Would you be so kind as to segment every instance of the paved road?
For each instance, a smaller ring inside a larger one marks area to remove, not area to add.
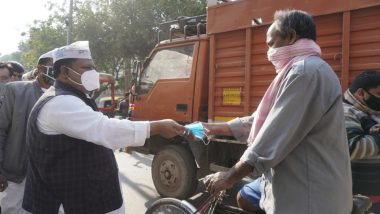
[[[144,214],[147,208],[156,200],[160,198],[159,194],[156,192],[151,176],[151,164],[153,157],[152,155],[144,155],[134,152],[131,154],[116,152],[115,151],[115,155],[118,163],[123,192],[125,208],[127,214]],[[207,197],[208,195],[202,194],[204,186],[202,185],[198,185],[198,189],[196,194],[189,200],[193,205],[197,206],[201,204]],[[242,185],[246,182],[242,182],[234,188],[232,190],[230,193],[233,197],[228,198],[229,204],[235,204],[235,196],[241,185]]]
[[[160,198],[159,194],[156,192],[151,176],[151,164],[153,157],[152,155],[145,155],[138,153],[134,152],[131,154],[115,152],[115,156],[117,160],[119,168],[119,174],[123,192],[125,209],[126,209],[126,214],[144,214],[147,208],[150,207],[153,202]],[[202,185],[198,185],[199,187],[196,194],[192,197],[189,201],[196,206],[206,199],[207,196],[201,193],[202,189]]]
[[[124,203],[126,210],[126,214],[144,214],[147,208],[156,200],[160,198],[154,187],[153,182],[151,176],[151,164],[153,157],[152,155],[144,155],[137,153],[133,152],[132,154],[122,153],[116,152],[115,155],[118,163],[120,180],[122,184],[123,195],[124,199]]]
[[[119,175],[123,193],[125,210],[126,210],[126,214],[144,214],[147,208],[155,201],[160,198],[159,194],[156,192],[151,176],[151,164],[153,157],[152,155],[145,155],[138,153],[134,152],[130,154],[122,152],[115,152],[115,156],[119,167]],[[199,187],[196,194],[189,201],[196,206],[200,204],[207,196],[199,192],[203,192],[202,185],[198,185]],[[0,201],[1,199],[3,194],[0,194]]]
[[[154,187],[153,182],[151,178],[150,166],[153,158],[153,156],[149,155],[144,155],[137,153],[128,154],[126,153],[114,152],[118,163],[120,173],[119,174],[120,180],[122,184],[122,187],[124,199],[124,203],[126,210],[126,214],[144,214],[146,210],[159,196]],[[2,198],[4,194],[0,194],[0,201]]]

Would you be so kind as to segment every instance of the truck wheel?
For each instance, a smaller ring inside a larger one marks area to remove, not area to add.
[[[182,145],[179,144],[175,145],[166,145],[154,156],[152,164],[152,178],[156,189],[161,196],[162,197],[170,197],[180,199],[184,199],[188,198],[193,195],[197,187],[198,181],[196,176],[196,172],[197,168],[196,165],[195,160],[190,150]]]

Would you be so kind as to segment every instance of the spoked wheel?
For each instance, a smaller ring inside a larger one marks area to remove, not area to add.
[[[152,204],[152,206],[147,210],[145,214],[193,214],[196,212],[196,208],[186,201],[181,201],[177,199],[173,198],[164,198],[159,200],[158,200]]]

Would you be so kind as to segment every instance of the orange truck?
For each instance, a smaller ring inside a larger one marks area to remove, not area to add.
[[[310,1],[288,0],[238,0],[212,5],[214,1],[209,1],[207,16],[189,17],[182,17],[176,21],[165,23],[160,27],[159,38],[167,32],[170,39],[159,42],[141,66],[137,66],[133,73],[135,84],[131,91],[135,94],[133,101],[134,108],[131,116],[131,120],[153,120],[170,118],[184,124],[200,121],[208,122],[225,121],[242,116],[251,115],[258,105],[264,93],[276,74],[273,66],[267,59],[266,32],[273,19],[274,11],[281,9],[293,8],[306,11],[313,15],[317,28],[317,43],[322,47],[322,56],[332,67],[341,81],[342,89],[346,89],[351,81],[357,74],[366,69],[380,70],[380,0],[318,0]],[[246,148],[245,142],[241,142],[221,136],[215,136],[207,146],[202,142],[189,141],[180,137],[168,141],[158,136],[152,136],[143,147],[136,147],[132,149],[143,153],[155,155],[152,164],[152,176],[156,189],[162,197],[186,198],[192,195],[196,189],[199,178],[212,171],[224,170],[234,165]]]

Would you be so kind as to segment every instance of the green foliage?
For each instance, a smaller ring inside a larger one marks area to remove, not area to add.
[[[13,61],[11,60],[19,62],[22,64],[24,64],[21,62],[23,62],[21,58],[21,52],[18,51],[8,55],[4,55],[0,57],[0,61]]]
[[[65,45],[66,41],[66,28],[64,11],[56,4],[50,3],[51,11],[52,13],[47,20],[35,20],[32,26],[29,27],[28,31],[21,34],[27,38],[19,43],[19,49],[21,53],[21,62],[23,62],[24,66],[30,70],[36,66],[39,56],[49,51],[61,46]]]
[[[90,44],[92,55],[97,66],[97,70],[114,75],[119,82],[120,87],[128,85],[130,81],[131,77],[130,73],[131,61],[135,59],[144,59],[157,42],[157,26],[162,22],[173,20],[180,16],[192,16],[206,13],[206,0],[75,0],[73,24],[73,41],[88,40]],[[35,21],[34,23],[25,34],[26,40],[20,42],[19,47],[21,54],[19,57],[28,69],[34,67],[39,56],[48,51],[66,44],[66,23],[67,19],[65,7],[50,2],[50,8],[52,15],[46,20]]]

